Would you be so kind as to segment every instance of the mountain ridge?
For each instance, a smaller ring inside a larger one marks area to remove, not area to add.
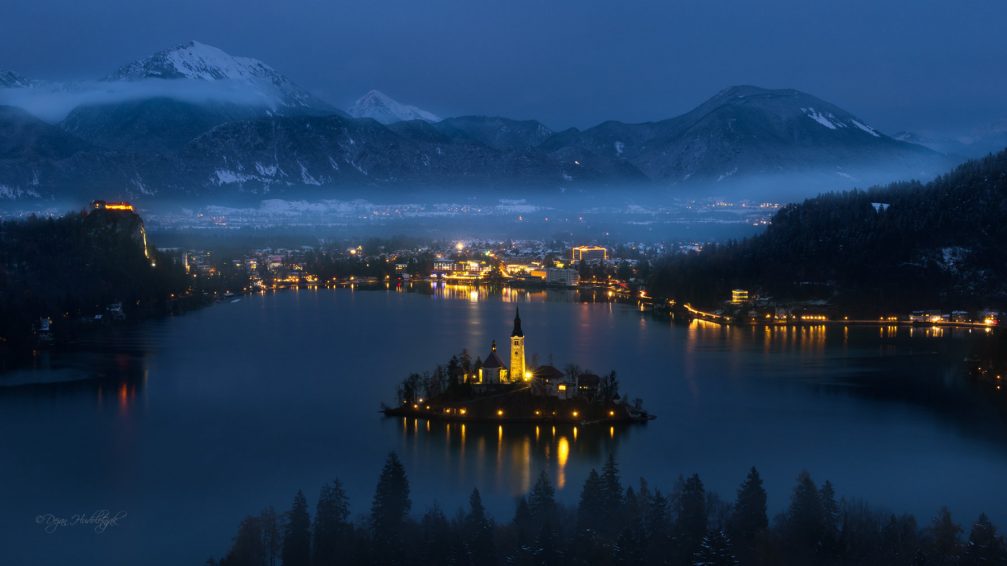
[[[8,157],[0,160],[0,182],[10,194],[35,194],[52,197],[100,183],[118,185],[128,195],[214,195],[226,190],[262,194],[290,188],[357,185],[390,186],[409,184],[513,184],[564,190],[570,186],[641,184],[659,189],[694,184],[714,184],[762,175],[810,174],[826,185],[869,179],[874,168],[890,168],[892,177],[929,177],[948,167],[948,158],[932,150],[890,138],[854,115],[826,101],[794,89],[767,89],[745,84],[724,88],[685,114],[647,123],[602,122],[590,128],[554,131],[538,121],[488,116],[439,117],[417,107],[403,104],[377,91],[368,92],[351,111],[358,119],[317,102],[307,92],[260,60],[231,56],[220,49],[197,42],[188,42],[126,64],[104,78],[110,83],[153,85],[143,96],[77,106],[58,124],[67,137],[60,138],[55,131],[20,127],[24,117],[0,115],[0,126],[10,133]],[[160,84],[240,87],[255,93],[276,94],[274,105],[174,97],[157,91]],[[78,155],[53,154],[38,149],[46,146],[77,149]]]

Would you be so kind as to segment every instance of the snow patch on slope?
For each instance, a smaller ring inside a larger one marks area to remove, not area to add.
[[[348,111],[351,116],[358,118],[371,118],[383,124],[412,120],[421,120],[429,122],[437,122],[441,119],[432,113],[413,106],[401,103],[377,90],[371,90],[352,105]]]

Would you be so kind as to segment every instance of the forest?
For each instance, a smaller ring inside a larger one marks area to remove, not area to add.
[[[16,350],[33,344],[33,329],[41,317],[52,318],[54,332],[63,337],[86,320],[95,321],[95,315],[107,315],[107,306],[120,302],[126,314],[165,312],[172,294],[181,295],[190,285],[191,278],[187,277],[179,259],[159,252],[147,242],[141,218],[132,213],[95,210],[68,214],[57,218],[38,217],[0,222],[0,347]]]
[[[748,239],[708,246],[700,252],[664,258],[655,269],[650,284],[655,294],[704,305],[718,304],[730,295],[731,288],[745,288],[779,301],[826,300],[850,313],[870,316],[908,310],[932,308],[1001,308],[1007,304],[1007,180],[1007,150],[983,159],[969,161],[929,183],[907,182],[869,189],[825,194],[778,210],[766,232]]]
[[[756,565],[1007,565],[1007,546],[987,516],[983,513],[966,529],[956,522],[947,508],[941,508],[929,522],[921,524],[911,515],[893,514],[856,499],[840,497],[831,482],[816,483],[807,472],[799,472],[786,509],[770,519],[762,478],[753,466],[744,477],[732,502],[706,490],[699,476],[679,477],[668,492],[651,486],[645,479],[627,486],[615,459],[610,455],[600,472],[592,469],[574,507],[560,503],[548,474],[543,470],[529,492],[516,500],[513,517],[499,522],[489,515],[476,488],[471,493],[467,506],[450,514],[435,504],[419,516],[414,515],[407,472],[396,454],[390,453],[381,471],[369,510],[353,515],[348,496],[338,479],[322,487],[313,513],[303,492],[298,491],[288,511],[280,513],[271,508],[241,521],[229,552],[221,559],[206,562],[211,566],[446,565],[684,565],[707,566]]]

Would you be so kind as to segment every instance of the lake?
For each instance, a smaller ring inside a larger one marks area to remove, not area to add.
[[[862,327],[722,327],[699,323],[677,325],[626,304],[586,301],[578,293],[440,288],[415,292],[388,290],[301,290],[245,297],[181,316],[113,329],[70,352],[41,352],[30,367],[0,375],[0,556],[4,564],[202,564],[209,556],[223,557],[242,517],[270,505],[286,511],[296,490],[303,489],[313,511],[320,485],[338,477],[350,493],[354,514],[366,513],[385,456],[396,450],[410,474],[414,515],[437,501],[451,515],[477,486],[497,521],[511,520],[514,501],[544,469],[554,478],[561,501],[575,502],[587,473],[615,453],[626,481],[646,477],[652,486],[669,490],[677,476],[698,472],[707,487],[730,501],[750,466],[757,466],[766,481],[771,514],[784,509],[797,474],[806,468],[817,481],[831,480],[839,493],[929,521],[941,504],[949,505],[958,521],[969,525],[982,510],[1007,529],[1007,422],[1003,395],[990,385],[971,381],[965,372],[964,358],[991,345],[996,335],[983,331]],[[529,359],[562,367],[572,362],[600,373],[615,369],[628,398],[640,397],[658,419],[641,426],[545,427],[447,424],[379,416],[380,402],[394,403],[397,384],[410,372],[429,370],[463,348],[484,358],[494,338],[506,348],[515,306],[520,305]],[[65,526],[47,534],[36,516],[70,517],[102,510],[127,515],[100,534],[89,525]]]

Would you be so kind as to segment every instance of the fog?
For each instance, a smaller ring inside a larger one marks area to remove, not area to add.
[[[279,94],[266,85],[256,83],[253,87],[246,82],[231,80],[206,81],[175,79],[145,79],[133,81],[88,81],[69,83],[38,83],[30,87],[0,89],[0,105],[19,107],[41,119],[50,122],[59,122],[78,106],[111,104],[158,97],[202,104],[211,103],[226,103],[253,107],[276,108]]]

